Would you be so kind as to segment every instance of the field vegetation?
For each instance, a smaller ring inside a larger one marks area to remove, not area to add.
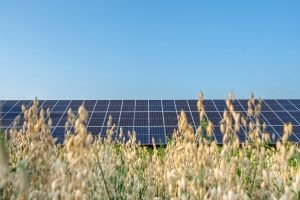
[[[22,129],[13,128],[7,133],[2,133],[0,141],[0,199],[167,199],[300,199],[300,150],[298,145],[290,143],[288,139],[293,129],[292,124],[285,124],[282,140],[271,146],[274,137],[265,131],[266,125],[259,122],[259,117],[261,109],[261,101],[255,100],[253,96],[249,99],[247,116],[242,116],[234,110],[233,102],[235,97],[231,94],[226,101],[227,108],[219,125],[223,136],[223,146],[218,146],[212,138],[214,126],[210,121],[205,121],[205,108],[203,104],[203,96],[200,92],[197,104],[201,126],[195,131],[189,123],[183,110],[178,119],[178,129],[174,131],[173,136],[166,146],[156,146],[153,141],[153,149],[136,143],[136,133],[130,133],[116,132],[116,127],[109,121],[110,127],[107,131],[107,138],[101,138],[88,132],[84,124],[88,117],[88,113],[83,105],[79,109],[77,118],[70,109],[67,127],[75,126],[73,130],[65,133],[65,139],[63,144],[56,144],[56,139],[51,136],[51,115],[49,111],[42,110],[38,113],[38,100],[28,109],[23,108],[25,122]],[[247,142],[241,143],[237,135],[241,124],[247,131]],[[123,141],[124,134],[129,134],[129,141]],[[119,135],[117,140],[112,139],[115,134]]]

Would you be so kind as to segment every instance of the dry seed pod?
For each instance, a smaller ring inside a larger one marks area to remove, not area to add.
[[[220,125],[220,130],[223,135],[225,132],[225,126],[222,122]]]

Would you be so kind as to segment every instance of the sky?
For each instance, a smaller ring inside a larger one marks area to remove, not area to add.
[[[0,1],[0,72],[1,76],[0,99],[32,99],[36,96],[41,99],[189,99],[197,98],[197,92],[202,90],[206,99],[224,99],[231,90],[235,93],[237,98],[248,98],[253,91],[256,97],[267,98],[300,98],[300,1],[259,0],[255,1],[161,1],[157,0],[145,1],[141,0],[133,1],[62,1],[58,0],[44,1]]]

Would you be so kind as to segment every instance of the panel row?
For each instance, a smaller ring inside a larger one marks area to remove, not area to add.
[[[196,112],[197,110],[196,104],[198,100],[84,100],[47,100],[45,101],[41,100],[40,103],[44,103],[43,107],[51,109],[54,112],[63,112],[69,108],[72,108],[73,111],[76,111],[80,105],[84,104],[88,111],[96,111],[101,112],[111,111],[146,112],[169,111],[174,112],[183,110],[188,111]],[[262,111],[300,111],[300,105],[299,100],[263,100]],[[13,112],[21,112],[21,108],[22,104],[28,105],[32,104],[32,101],[26,100],[20,101],[0,101],[0,113]],[[206,111],[223,111],[226,107],[225,100],[204,100],[203,104]],[[246,111],[248,107],[248,100],[235,100],[233,103],[236,111]]]

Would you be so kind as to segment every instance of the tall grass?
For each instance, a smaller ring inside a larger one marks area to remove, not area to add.
[[[12,128],[7,135],[2,133],[0,143],[0,199],[231,199],[300,199],[300,167],[299,163],[300,153],[299,146],[288,142],[288,138],[292,131],[292,124],[285,124],[282,140],[277,142],[275,146],[271,146],[272,137],[265,130],[266,125],[259,122],[261,102],[255,101],[253,96],[249,99],[247,116],[242,116],[234,110],[232,94],[226,101],[227,107],[222,120],[219,125],[223,136],[223,147],[218,146],[213,139],[214,125],[209,121],[205,121],[205,108],[203,104],[203,94],[199,93],[198,105],[200,125],[196,132],[187,121],[186,114],[182,111],[178,119],[178,127],[166,147],[157,146],[153,142],[153,149],[136,144],[136,133],[116,133],[115,127],[110,120],[106,138],[94,137],[87,130],[84,124],[88,117],[86,109],[82,106],[78,110],[78,118],[69,110],[68,126],[76,127],[66,133],[63,145],[56,145],[56,139],[51,136],[51,120],[45,120],[45,115],[50,117],[50,113],[42,110],[38,113],[38,101],[35,99],[33,106],[28,109],[23,108],[25,122],[22,129]],[[248,140],[242,144],[237,135],[241,124],[247,131]],[[129,134],[129,140],[124,143],[123,134]],[[117,140],[112,139],[114,134],[118,134]]]

